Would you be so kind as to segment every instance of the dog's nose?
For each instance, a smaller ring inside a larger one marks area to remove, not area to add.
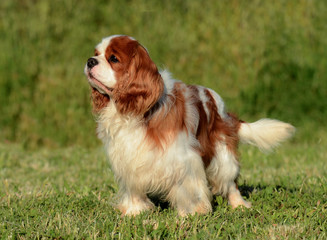
[[[89,69],[90,69],[97,65],[98,63],[98,61],[94,58],[89,58],[87,61],[87,65]]]

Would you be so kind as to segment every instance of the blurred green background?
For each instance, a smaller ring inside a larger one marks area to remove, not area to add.
[[[188,83],[204,85],[215,90],[224,98],[229,110],[238,114],[241,119],[252,121],[260,117],[270,117],[293,123],[299,129],[298,136],[309,141],[324,131],[327,112],[327,1],[316,0],[262,1],[243,1],[239,0],[211,1],[151,1],[135,0],[103,1],[66,0],[62,1],[42,0],[1,0],[0,5],[0,142],[19,142],[28,148],[47,147],[60,147],[74,145],[92,147],[100,145],[95,136],[95,123],[91,111],[89,87],[83,72],[85,62],[93,53],[94,47],[103,37],[114,34],[124,34],[131,35],[147,47],[152,58],[159,68],[167,68],[172,72],[174,77]]]

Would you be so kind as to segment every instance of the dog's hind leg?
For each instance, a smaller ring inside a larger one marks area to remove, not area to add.
[[[244,200],[241,195],[240,192],[237,187],[236,183],[230,185],[228,193],[228,198],[229,204],[230,204],[232,208],[237,208],[239,206],[243,206],[247,208],[249,208],[251,207],[251,203],[247,201]]]
[[[247,208],[251,207],[251,203],[248,202],[243,199],[236,185],[235,181],[239,175],[239,164],[237,160],[237,155],[229,150],[225,144],[218,144],[216,151],[217,153],[206,170],[207,177],[209,182],[211,186],[211,190],[214,195],[219,194],[223,196],[228,198],[229,204],[234,208],[239,206],[243,206]]]

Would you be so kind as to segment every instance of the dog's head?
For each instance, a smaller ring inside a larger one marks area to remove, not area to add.
[[[159,100],[163,93],[164,89],[163,81],[156,66],[151,59],[146,49],[142,46],[134,39],[127,36],[115,35],[103,39],[95,48],[95,55],[87,60],[84,71],[92,88],[92,95],[94,111],[99,113],[111,100],[115,104],[117,111],[123,114],[139,115],[146,113]]]

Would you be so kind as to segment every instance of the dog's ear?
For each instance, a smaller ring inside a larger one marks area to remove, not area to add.
[[[100,110],[107,106],[110,100],[110,97],[108,95],[104,95],[99,92],[99,91],[94,88],[92,88],[91,97],[93,109],[93,111],[95,114],[100,112]]]
[[[128,69],[123,77],[122,81],[120,81],[114,91],[114,98],[116,105],[118,111],[123,114],[139,115],[143,115],[159,100],[163,93],[164,89],[163,81],[154,62],[151,59],[146,49],[135,41],[135,46],[133,47],[133,51],[131,55],[131,60],[129,64]]]

